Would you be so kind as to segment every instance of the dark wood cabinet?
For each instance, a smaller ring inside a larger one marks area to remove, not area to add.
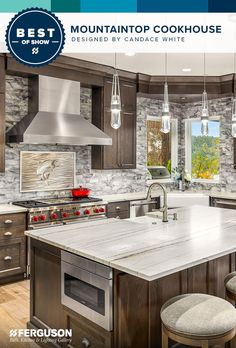
[[[4,279],[1,283],[6,279],[9,277],[21,274],[23,275],[26,272],[25,243],[26,245],[24,236],[23,238],[17,238],[13,240],[15,241],[4,241],[0,242],[0,279]]]
[[[87,347],[94,348],[113,348],[113,333],[105,330],[101,328],[82,317],[77,314],[73,315],[71,311],[66,312],[66,317],[67,329],[72,329],[73,335],[71,342],[68,344],[68,348],[83,348]]]
[[[108,203],[107,210],[107,217],[110,218],[126,219],[130,217],[130,202],[128,201],[122,201],[124,202],[120,202]]]
[[[26,213],[15,213],[13,214],[6,214],[0,215],[0,284],[3,284],[12,281],[24,278],[26,274],[26,239],[24,235],[24,231],[26,230]]]
[[[122,106],[121,119],[121,126],[118,130],[114,130],[111,126],[110,122],[111,120],[111,115],[110,106],[111,100],[112,80],[105,80],[103,88],[93,88],[93,100],[92,107],[93,123],[112,138],[112,146],[93,146],[92,151],[92,169],[132,169],[136,167],[136,83],[130,82],[120,81],[121,99]]]
[[[70,342],[64,342],[61,344],[51,346],[70,348],[82,348],[86,347],[97,348],[113,348],[113,332],[109,332],[89,321],[85,318],[61,304],[61,250],[53,246],[35,240],[31,240],[31,280],[30,287],[31,291],[30,304],[30,321],[27,327],[34,328],[72,329],[72,338]],[[41,344],[45,347],[49,347],[49,345]]]
[[[5,172],[5,57],[4,55],[0,55],[0,172]]]
[[[122,124],[118,134],[119,138],[118,145],[118,155],[119,167],[122,169],[132,169],[136,167],[136,114],[133,112],[123,111],[121,116],[122,120]]]
[[[113,299],[114,327],[113,331],[109,332],[61,304],[61,283],[60,260],[60,250],[45,243],[40,242],[33,239],[31,243],[31,301],[30,322],[28,326],[32,328],[59,328],[72,329],[72,340],[64,345],[60,343],[53,347],[80,348],[86,347],[97,348],[157,348],[161,347],[161,324],[160,311],[163,304],[172,297],[182,294],[199,292],[206,293],[225,298],[224,276],[235,270],[236,261],[234,253],[215,259],[152,281],[145,280],[118,270],[113,270],[114,279],[113,284]],[[115,210],[115,204],[111,204],[111,211]],[[119,202],[123,205],[127,202]]]
[[[32,240],[31,247],[31,285],[30,289],[31,293],[30,319],[31,323],[36,326],[41,328],[44,327],[49,327],[58,329],[65,328],[65,324],[64,311],[61,302],[61,258],[60,249],[38,242],[38,243]]]
[[[228,209],[236,209],[236,199],[230,199],[213,197],[209,197],[209,205],[213,207],[223,208]]]

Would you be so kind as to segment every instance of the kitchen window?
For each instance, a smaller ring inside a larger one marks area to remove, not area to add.
[[[185,127],[185,142],[186,164],[186,168],[189,173],[191,173],[192,181],[198,181],[215,182],[219,181],[220,163],[220,118],[216,118],[209,120],[209,131],[207,136],[201,136],[201,119],[196,119],[186,120]]]
[[[149,116],[147,118],[147,167],[160,166],[165,166],[171,174],[171,170],[177,166],[178,152],[178,126],[177,119],[171,119],[171,129],[170,133],[165,134],[161,132],[161,117]]]

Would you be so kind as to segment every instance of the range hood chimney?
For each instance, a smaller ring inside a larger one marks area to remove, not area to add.
[[[99,129],[80,115],[80,83],[75,81],[61,79],[43,76],[29,78],[29,113],[17,124],[12,127],[6,135],[7,143],[14,143],[37,144],[53,144],[76,145],[112,145],[112,139]]]

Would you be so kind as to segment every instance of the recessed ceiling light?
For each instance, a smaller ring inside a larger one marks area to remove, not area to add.
[[[236,22],[236,15],[234,14],[230,14],[228,15],[229,21],[234,22]]]
[[[190,68],[183,68],[182,71],[185,72],[191,72],[193,70]]]
[[[126,52],[125,54],[126,56],[130,56],[130,57],[135,55],[135,52]]]

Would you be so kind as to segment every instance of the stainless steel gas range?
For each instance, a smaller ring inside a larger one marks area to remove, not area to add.
[[[13,202],[14,205],[17,205],[28,209],[28,220],[27,229],[41,229],[46,227],[50,227],[63,225],[73,223],[106,218],[106,211],[107,203],[101,199],[92,197],[82,198],[62,197],[64,198],[53,198],[34,200],[21,201]],[[30,238],[27,238],[27,275],[29,278],[30,272]]]
[[[24,207],[28,209],[28,229],[37,229],[41,228],[50,227],[76,222],[80,222],[92,219],[105,218],[106,216],[106,202],[102,201],[102,199],[92,197],[84,198],[78,198],[64,197],[62,198],[53,198],[34,200],[21,201],[13,202],[13,204]]]

